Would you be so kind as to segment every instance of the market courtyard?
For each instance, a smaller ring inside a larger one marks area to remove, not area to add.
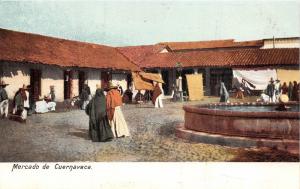
[[[183,104],[194,104],[218,101],[218,98],[208,98],[203,101],[197,102],[186,102],[185,103],[164,101],[164,109],[154,109],[151,103],[140,106],[133,104],[124,105],[122,109],[132,137],[115,139],[113,141],[104,143],[93,143],[88,137],[88,117],[83,110],[74,110],[43,114],[35,114],[29,117],[26,124],[23,124],[8,120],[0,120],[0,162],[32,162],[36,161],[49,162],[81,161],[112,162],[116,161],[121,162],[177,161],[181,162],[190,161],[255,161],[299,161],[299,157],[295,156],[273,149],[246,149],[199,143],[195,143],[175,137],[175,128],[177,123],[184,122],[184,112],[182,108]]]

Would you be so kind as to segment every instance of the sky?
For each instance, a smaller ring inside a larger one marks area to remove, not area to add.
[[[299,9],[300,3],[296,1],[203,1],[124,1],[45,1],[18,1],[0,1],[0,28],[33,33],[68,39],[114,46],[122,46],[155,44],[161,42],[215,40],[220,39],[253,40],[265,38],[280,37],[291,37],[300,36],[300,16]]]

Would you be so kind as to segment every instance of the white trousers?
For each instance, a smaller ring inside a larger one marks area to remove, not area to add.
[[[8,111],[9,105],[8,100],[5,100],[1,102],[0,105],[0,115],[2,118],[3,114],[6,118],[8,115]]]
[[[162,98],[162,94],[158,96],[155,101],[155,108],[163,108]]]
[[[22,120],[26,120],[27,118],[27,109],[23,108],[25,109],[23,110],[21,116]]]

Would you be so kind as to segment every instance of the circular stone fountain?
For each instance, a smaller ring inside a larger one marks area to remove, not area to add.
[[[254,103],[224,103],[190,106],[184,106],[185,116],[185,122],[176,128],[176,136],[182,138],[197,142],[223,145],[239,147],[269,147],[287,151],[294,154],[299,154],[299,136],[300,120],[299,103],[293,102],[284,104],[290,109],[287,111],[277,111],[278,104]]]

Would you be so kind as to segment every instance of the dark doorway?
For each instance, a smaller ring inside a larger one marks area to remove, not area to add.
[[[220,82],[223,81],[227,90],[231,90],[232,80],[232,70],[228,68],[222,68],[218,69],[211,69],[210,72],[210,79],[211,95],[214,96],[219,96]]]
[[[163,78],[164,84],[162,86],[163,90],[165,95],[169,95],[169,74],[168,70],[162,70],[161,74],[162,76],[162,80]]]
[[[80,94],[82,90],[86,80],[86,73],[83,71],[79,71],[78,76],[78,81],[79,89],[79,93],[77,94]]]
[[[127,82],[127,89],[129,89],[132,83],[132,75],[131,74],[127,74],[126,80]]]
[[[68,70],[65,70],[64,73],[64,99],[67,100],[65,99],[69,99],[71,98],[71,94],[72,80],[72,71]]]
[[[40,94],[41,96],[41,70],[35,69],[31,69],[30,72],[30,83],[31,89],[30,89],[31,91],[30,92],[34,101],[38,101],[39,99]]]
[[[111,73],[109,72],[101,72],[101,88],[103,89],[107,89],[108,87],[109,81],[111,81],[112,77]]]

